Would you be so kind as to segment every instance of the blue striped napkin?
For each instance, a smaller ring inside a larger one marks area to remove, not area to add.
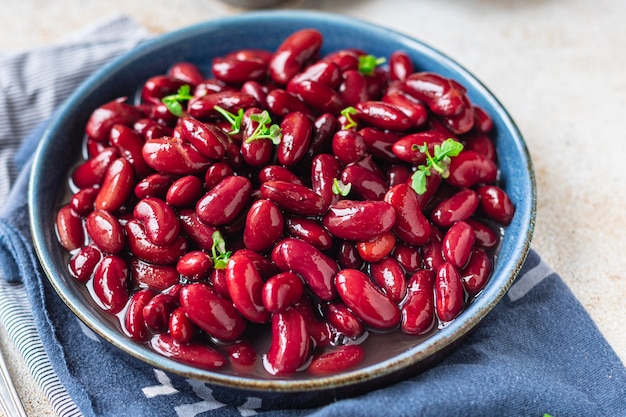
[[[86,328],[61,301],[45,278],[34,254],[25,214],[29,159],[52,112],[82,79],[112,57],[130,48],[149,35],[132,21],[120,15],[94,26],[61,44],[18,54],[0,54],[0,205],[2,209],[0,217],[0,319],[59,416],[241,416],[264,415],[291,416],[301,415],[324,416],[538,416],[626,416],[626,369],[599,332],[586,312],[560,278],[535,252],[531,251],[518,278],[505,297],[459,348],[435,368],[382,389],[313,409],[295,409],[298,399],[275,404],[252,396],[240,396],[226,390],[159,370],[124,354]]]

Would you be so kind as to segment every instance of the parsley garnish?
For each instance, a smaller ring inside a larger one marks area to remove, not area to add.
[[[215,104],[214,109],[223,116],[230,123],[232,127],[230,132],[228,132],[228,135],[235,135],[241,132],[241,128],[244,111],[243,109],[239,109],[237,115],[236,115],[221,107]]]
[[[337,195],[346,196],[350,193],[351,189],[351,183],[346,184],[336,178],[334,178],[333,183],[331,189],[333,193],[333,194]]]
[[[357,112],[356,108],[350,106],[341,110],[340,114],[346,118],[347,122],[347,124],[342,128],[345,130],[353,129],[357,126],[357,122],[354,120],[352,116],[356,114]]]
[[[364,75],[369,76],[373,74],[376,67],[385,63],[386,59],[383,57],[376,57],[372,55],[360,55],[359,58],[358,71]]]
[[[211,251],[213,263],[215,269],[225,269],[231,254],[231,251],[226,251],[226,246],[224,238],[217,229],[212,235],[213,244],[212,245]]]
[[[173,115],[180,117],[183,115],[183,108],[181,102],[190,100],[195,97],[191,94],[191,90],[189,85],[182,85],[178,90],[176,94],[169,95],[162,98],[162,101]]]
[[[413,145],[413,150],[423,152],[426,156],[427,160],[425,165],[420,165],[411,177],[412,181],[411,187],[420,195],[425,193],[426,189],[426,177],[431,175],[432,168],[445,179],[449,176],[449,172],[448,168],[452,157],[457,156],[463,149],[463,144],[450,138],[444,141],[441,145],[434,145],[434,156],[431,156],[427,144],[421,145]]]
[[[254,140],[265,139],[269,139],[276,145],[280,144],[282,137],[282,130],[278,124],[271,124],[272,121],[268,111],[265,110],[258,114],[254,114],[250,115],[250,120],[258,123],[257,127],[251,135],[246,138],[245,142],[249,143]]]

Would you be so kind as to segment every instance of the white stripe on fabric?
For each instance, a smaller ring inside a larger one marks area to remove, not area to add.
[[[43,346],[38,336],[32,315],[25,311],[30,305],[23,285],[10,284],[0,277],[0,299],[4,300],[0,308],[0,319],[4,324],[8,334],[25,360],[27,366],[37,383],[41,387],[51,403],[53,408],[58,415],[65,417],[78,417],[82,415],[67,393],[54,371]],[[65,411],[61,413],[60,404]],[[70,402],[72,407],[66,407]]]
[[[528,271],[515,282],[508,291],[508,298],[513,302],[518,300],[524,296],[545,278],[552,274],[553,270],[541,259],[540,263]]]

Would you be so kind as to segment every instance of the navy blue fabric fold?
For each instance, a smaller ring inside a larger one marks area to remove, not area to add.
[[[280,408],[254,397],[243,396],[228,390],[163,372],[127,355],[99,337],[78,320],[57,295],[43,274],[33,250],[26,214],[27,177],[30,167],[27,163],[18,177],[4,209],[0,223],[0,252],[5,279],[23,281],[27,289],[40,336],[59,378],[85,416],[214,416],[278,415],[351,416],[493,416],[543,416],[545,412],[553,416],[626,416],[626,369],[602,336],[584,309],[557,274],[548,267],[535,252],[531,251],[517,280],[509,293],[452,354],[434,368],[390,386],[314,409],[296,409],[288,402],[283,402]],[[25,142],[19,154],[30,154],[42,130],[38,128]]]

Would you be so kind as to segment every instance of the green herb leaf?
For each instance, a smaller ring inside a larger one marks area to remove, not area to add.
[[[231,254],[231,251],[226,251],[226,244],[224,239],[220,232],[217,229],[212,235],[213,244],[212,245],[211,251],[213,263],[215,269],[225,269]]]
[[[230,132],[227,133],[230,135],[235,135],[241,132],[242,120],[243,120],[244,110],[239,108],[237,115],[236,115],[221,107],[215,104],[214,109],[223,116],[230,123],[232,127]]]
[[[332,192],[336,195],[346,196],[350,193],[351,189],[351,183],[346,184],[341,181],[337,178],[334,178],[333,183],[331,188]]]
[[[189,99],[195,98],[191,94],[191,89],[189,85],[182,85],[178,90],[176,94],[169,95],[162,98],[162,101],[173,115],[180,117],[183,115],[183,107],[181,102],[191,100]]]
[[[449,177],[449,166],[452,157],[457,156],[463,149],[463,144],[453,139],[449,138],[444,141],[441,145],[435,145],[433,151],[434,156],[430,154],[427,144],[421,145],[413,145],[412,150],[423,152],[426,156],[426,164],[418,166],[416,171],[411,176],[412,181],[411,186],[417,194],[422,195],[426,190],[426,177],[430,175],[433,168],[443,178]]]
[[[250,120],[259,123],[254,131],[244,142],[249,143],[255,140],[266,139],[270,139],[274,145],[280,144],[282,137],[282,130],[278,124],[271,124],[272,122],[271,117],[268,111],[264,110],[263,112],[250,115]]]
[[[346,118],[347,122],[348,123],[344,126],[344,130],[348,130],[351,129],[356,128],[357,124],[357,123],[353,118],[352,116],[356,114],[357,112],[356,108],[350,106],[341,110],[340,114]]]
[[[383,57],[376,57],[372,55],[360,55],[359,58],[358,71],[364,75],[369,76],[373,74],[376,67],[385,63],[386,59]]]

